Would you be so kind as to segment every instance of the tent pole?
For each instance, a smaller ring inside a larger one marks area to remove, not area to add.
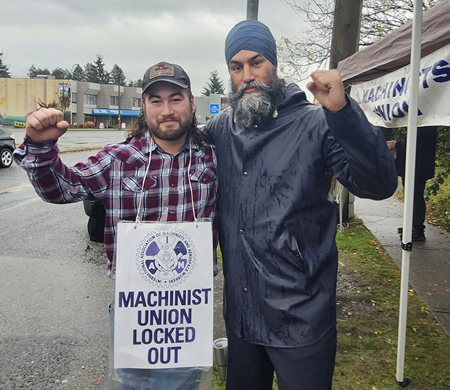
[[[417,132],[417,122],[420,68],[421,48],[422,12],[423,4],[423,0],[414,0],[414,12],[412,30],[411,62],[409,80],[409,100],[408,132],[406,156],[405,173],[404,204],[403,226],[402,241],[402,258],[400,304],[398,336],[397,363],[397,371],[396,376],[397,384],[402,387],[406,387],[410,382],[409,378],[404,378],[404,371],[405,349],[408,288],[409,282],[410,253],[412,249],[412,229],[413,197],[415,170],[415,163]]]

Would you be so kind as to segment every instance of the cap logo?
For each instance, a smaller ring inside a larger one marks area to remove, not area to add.
[[[161,63],[150,68],[149,77],[150,81],[154,78],[163,76],[174,77],[175,73],[175,69],[173,65],[169,64]]]

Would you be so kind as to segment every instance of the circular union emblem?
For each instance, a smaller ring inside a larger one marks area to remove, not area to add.
[[[185,232],[173,228],[167,227],[152,231],[145,237],[139,246],[136,258],[136,263],[141,275],[151,284],[161,288],[162,287],[170,288],[183,282],[192,271],[195,264],[196,256],[195,249],[191,238]]]

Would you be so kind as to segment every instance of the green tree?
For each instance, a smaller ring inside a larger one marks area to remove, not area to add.
[[[114,64],[112,70],[110,74],[110,84],[118,85],[119,81],[121,86],[125,86],[126,78],[121,68],[116,64]]]
[[[30,78],[34,78],[36,75],[36,69],[34,65],[34,64],[28,69],[27,76]]]
[[[72,80],[81,81],[85,81],[85,77],[84,72],[80,65],[77,64],[73,72],[72,76]]]
[[[27,73],[27,76],[30,78],[34,78],[38,76],[39,75],[49,75],[51,74],[49,70],[50,69],[44,68],[45,69],[37,68],[34,65],[34,63],[29,69]]]
[[[56,68],[52,70],[51,75],[55,76],[56,79],[65,79],[65,77],[67,74],[65,70],[59,67]]]
[[[142,88],[143,83],[142,79],[137,79],[139,80],[130,80],[128,86],[131,87],[137,87]]]
[[[209,81],[208,81],[206,86],[203,88],[202,95],[206,96],[210,96],[212,94],[225,94],[224,90],[225,88],[223,84],[223,82],[219,77],[218,72],[219,71],[215,70],[214,71],[210,73]]]
[[[87,63],[84,67],[84,79],[83,81],[95,83],[98,83],[98,79],[96,70],[95,66],[91,63]]]
[[[298,81],[308,78],[311,71],[319,69],[327,69],[330,56],[330,51],[335,5],[335,0],[311,0],[307,2],[298,2],[291,0],[285,0],[292,8],[300,19],[300,27],[298,37],[291,38],[283,37],[278,46],[278,58],[281,72]],[[362,14],[359,47],[363,48],[370,45],[411,19],[413,15],[414,0],[400,0],[396,1],[378,0],[364,0]],[[441,0],[423,0],[423,9],[426,10],[439,2]]]
[[[5,64],[4,63],[3,57],[4,53],[2,51],[0,54],[0,78],[10,78],[11,76],[10,77],[9,67]]]
[[[84,75],[85,81],[95,83],[104,84],[108,84],[110,79],[110,74],[105,69],[105,64],[101,55],[97,54],[96,59],[93,63],[87,63],[84,68]]]
[[[436,165],[441,168],[437,170],[437,171],[435,176],[427,183],[424,194],[427,201],[428,201],[430,195],[436,195],[440,189],[440,185],[444,183],[444,179],[450,175],[450,127],[442,126],[438,126],[438,132],[436,154]]]
[[[44,69],[38,68],[37,70],[37,74],[35,75],[49,75],[51,74],[48,68],[42,68]]]
[[[110,80],[110,74],[105,69],[105,64],[103,60],[103,56],[96,54],[96,59],[93,64],[95,69],[98,81],[97,82],[101,84],[108,84]]]

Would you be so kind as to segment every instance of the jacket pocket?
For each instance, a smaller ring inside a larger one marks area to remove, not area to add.
[[[303,271],[306,269],[306,263],[303,254],[304,243],[300,242],[298,237],[297,226],[298,222],[293,222],[293,220],[285,221],[283,224],[288,234],[288,243],[291,253],[293,253],[297,262]]]

